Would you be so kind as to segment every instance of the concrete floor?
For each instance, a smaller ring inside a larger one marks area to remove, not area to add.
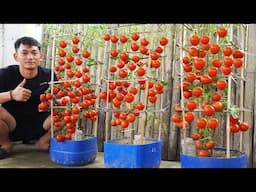
[[[103,155],[105,155],[101,152],[98,153],[95,160],[93,162],[83,166],[70,166],[72,167],[58,165],[52,162],[52,160],[51,160],[48,152],[40,151],[36,150],[33,144],[22,144],[18,143],[14,145],[14,148],[12,153],[8,158],[2,159],[0,161],[0,168],[105,168],[103,160]],[[160,165],[160,168],[180,168],[180,164],[179,162],[171,161],[162,161]]]

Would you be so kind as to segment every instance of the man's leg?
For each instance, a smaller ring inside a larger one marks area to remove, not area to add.
[[[9,138],[9,133],[14,130],[14,129],[16,126],[16,122],[12,115],[5,109],[4,108],[0,106],[0,142],[1,148],[5,149],[7,152],[11,152],[13,145],[12,147],[12,143]]]
[[[45,120],[43,124],[43,128],[47,131],[43,136],[39,138],[35,145],[36,145],[36,148],[40,150],[48,150],[50,145],[51,133],[51,116],[49,115]],[[59,128],[55,128],[54,131],[60,130],[62,126]],[[64,125],[64,122],[63,123]]]
[[[49,149],[51,134],[50,130],[51,132],[50,126],[51,128],[51,119],[50,114],[45,120],[43,124],[43,128],[47,131],[43,136],[39,138],[35,145],[37,149],[42,150],[47,150]]]

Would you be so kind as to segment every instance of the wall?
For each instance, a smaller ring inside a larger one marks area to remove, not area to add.
[[[39,41],[41,41],[42,31],[42,24],[0,24],[0,67],[2,67],[16,63],[15,62],[14,58],[13,60],[14,47],[14,43],[17,38],[24,36],[31,36],[33,37]]]

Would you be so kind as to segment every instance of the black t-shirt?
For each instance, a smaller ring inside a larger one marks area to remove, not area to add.
[[[42,123],[43,119],[49,115],[49,112],[38,112],[38,106],[40,102],[40,94],[44,93],[49,87],[48,81],[49,83],[51,80],[51,69],[45,68],[38,66],[38,72],[37,76],[31,79],[26,79],[26,83],[23,87],[33,91],[30,98],[27,102],[13,101],[9,101],[2,104],[3,107],[10,113],[11,113],[16,120],[17,125],[16,129],[23,129],[21,130],[27,129],[28,135],[32,130],[36,129],[34,126],[42,127]],[[4,68],[0,69],[0,92],[4,92],[12,90],[16,88],[19,83],[21,83],[24,78],[20,74],[18,65],[12,65]]]

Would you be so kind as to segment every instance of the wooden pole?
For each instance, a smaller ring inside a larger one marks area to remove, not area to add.
[[[240,76],[241,76],[240,81],[240,110],[241,108],[240,115],[240,119],[243,123],[244,119],[244,67],[246,66],[244,66],[247,61],[247,57],[245,58],[244,59],[244,65],[242,66]],[[239,147],[240,152],[244,151],[243,150],[243,132],[240,131],[240,135],[239,142],[240,146]],[[245,35],[246,33],[245,38],[245,42],[248,36],[248,30],[246,30]]]
[[[227,145],[226,150],[226,157],[229,158],[230,158],[230,115],[227,115],[226,130],[226,143],[227,141],[226,147]],[[232,81],[231,77],[232,79],[231,75],[229,75],[228,80],[228,88],[227,103],[227,107],[228,111],[230,109],[231,97],[231,79]]]
[[[51,62],[51,83],[50,85],[51,89],[51,93],[53,96],[54,77],[54,73],[55,57],[55,36],[53,36],[52,39],[52,47]],[[54,106],[53,99],[50,104],[52,106],[50,107],[51,111],[50,117],[51,119],[51,137],[54,137],[54,131],[53,116],[53,104]]]

